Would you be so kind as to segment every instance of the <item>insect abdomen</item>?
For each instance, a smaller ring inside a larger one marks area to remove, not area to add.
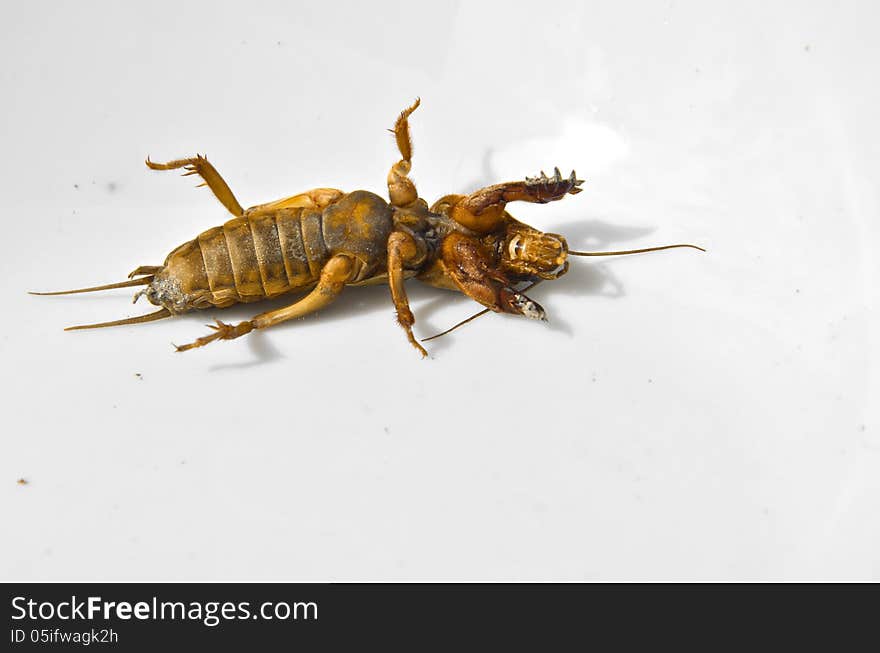
[[[314,283],[328,257],[321,233],[321,212],[314,209],[297,207],[283,209],[267,214],[237,218],[200,234],[197,241],[204,264],[205,276],[212,298],[211,304],[218,306],[276,296]]]
[[[317,281],[326,262],[333,254],[344,253],[361,260],[361,272],[366,276],[384,263],[383,245],[392,227],[391,210],[383,199],[367,191],[357,191],[344,196],[321,209],[309,207],[286,207],[268,211],[253,211],[208,230],[173,251],[166,260],[163,270],[157,274],[147,295],[151,302],[166,306],[174,312],[182,312],[191,308],[224,307],[239,302],[249,302],[311,286]]]
[[[321,213],[315,209],[296,207],[236,218],[202,233],[195,239],[180,246],[167,257],[163,269],[155,278],[147,295],[151,302],[165,306],[178,313],[194,308],[220,307],[272,297],[313,284],[329,256],[320,233]]]

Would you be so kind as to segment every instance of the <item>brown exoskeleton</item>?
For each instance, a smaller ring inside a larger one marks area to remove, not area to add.
[[[331,303],[346,286],[388,283],[399,321],[412,345],[425,357],[426,351],[412,334],[413,320],[403,282],[411,277],[437,287],[460,291],[490,310],[544,320],[544,309],[516,286],[561,277],[568,269],[568,255],[593,256],[633,253],[693,245],[674,245],[621,252],[588,253],[571,251],[562,235],[541,232],[518,221],[505,211],[508,203],[518,201],[545,203],[579,193],[582,182],[573,171],[568,178],[556,173],[486,187],[468,195],[446,195],[429,208],[409,177],[412,152],[408,118],[419,105],[418,98],[396,121],[393,131],[402,158],[392,166],[387,179],[390,201],[364,190],[348,193],[330,188],[320,188],[244,210],[215,168],[202,156],[155,164],[148,157],[145,164],[153,170],[185,169],[184,175],[199,175],[234,218],[171,251],[162,266],[140,266],[129,275],[129,281],[70,291],[32,294],[55,295],[145,285],[137,294],[161,309],[147,315],[97,324],[68,327],[72,330],[148,322],[197,309],[221,308],[298,291],[309,292],[290,305],[233,325],[217,320],[212,333],[176,349],[181,352],[219,340],[229,340],[315,311]]]

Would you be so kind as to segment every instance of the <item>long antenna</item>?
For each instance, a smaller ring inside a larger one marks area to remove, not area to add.
[[[474,314],[462,321],[456,324],[450,328],[442,332],[421,340],[423,342],[429,341],[447,334],[469,322],[491,311],[487,308]],[[519,292],[524,292],[538,285],[544,279],[539,279],[531,283],[520,290]]]
[[[642,253],[683,247],[692,248],[705,252],[705,248],[690,244],[675,244],[648,248],[629,250],[606,252],[582,252],[569,250],[567,254],[578,256],[603,256],[624,255]]]
[[[447,334],[469,322],[491,311],[488,308],[474,314],[444,331],[429,337],[421,339],[422,342],[426,342]]]

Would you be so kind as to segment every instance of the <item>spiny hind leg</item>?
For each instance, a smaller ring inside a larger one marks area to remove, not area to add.
[[[342,291],[347,281],[351,279],[355,269],[354,262],[348,256],[339,254],[333,257],[324,266],[318,284],[310,293],[290,306],[260,314],[250,320],[234,325],[226,324],[218,320],[215,325],[208,325],[215,331],[189,344],[177,347],[178,352],[200,347],[216,340],[230,340],[246,334],[255,329],[265,328],[312,313],[330,304]]]
[[[149,157],[145,160],[146,165],[153,170],[170,170],[182,168],[186,170],[183,176],[198,174],[204,181],[200,186],[207,185],[213,192],[219,201],[236,217],[240,217],[243,213],[243,209],[225,181],[205,156],[197,154],[196,157],[175,160],[165,163],[156,163],[151,161]]]
[[[401,207],[406,206],[418,199],[418,194],[414,184],[408,176],[411,169],[412,145],[408,121],[409,117],[421,103],[418,97],[411,106],[402,111],[395,123],[394,129],[390,130],[394,133],[397,145],[402,159],[392,166],[389,172],[387,180],[391,203],[395,206]]]

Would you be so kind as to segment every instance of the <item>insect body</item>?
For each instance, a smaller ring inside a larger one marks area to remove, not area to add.
[[[321,189],[294,198],[279,208],[254,207],[219,227],[212,228],[173,251],[142,292],[151,303],[165,307],[172,313],[181,313],[195,308],[222,307],[272,297],[312,286],[320,280],[322,270],[334,256],[347,256],[352,268],[346,283],[355,283],[376,274],[383,259],[384,245],[394,227],[392,213],[387,203],[377,195],[364,191],[346,194],[330,189]]]
[[[199,175],[234,217],[223,225],[208,230],[172,251],[161,266],[140,266],[129,275],[130,281],[70,291],[37,294],[66,294],[142,285],[134,300],[143,295],[160,310],[143,316],[77,327],[72,330],[148,322],[197,309],[221,308],[298,291],[308,293],[288,306],[263,313],[234,326],[216,320],[212,333],[176,349],[181,352],[219,340],[232,339],[316,311],[333,301],[345,286],[388,283],[399,321],[413,347],[427,355],[411,331],[414,323],[403,282],[412,276],[430,285],[460,291],[491,310],[544,320],[544,309],[516,286],[559,277],[568,270],[568,255],[593,256],[632,253],[692,245],[675,245],[622,252],[572,252],[561,235],[541,232],[514,219],[505,208],[512,201],[545,203],[579,193],[582,182],[574,173],[564,178],[559,172],[491,186],[467,195],[446,195],[429,208],[409,178],[412,149],[407,118],[420,105],[418,100],[400,114],[393,129],[401,157],[387,175],[390,203],[370,192],[321,188],[244,210],[212,164],[203,155],[164,163],[145,162],[153,170],[185,169],[184,175]]]

